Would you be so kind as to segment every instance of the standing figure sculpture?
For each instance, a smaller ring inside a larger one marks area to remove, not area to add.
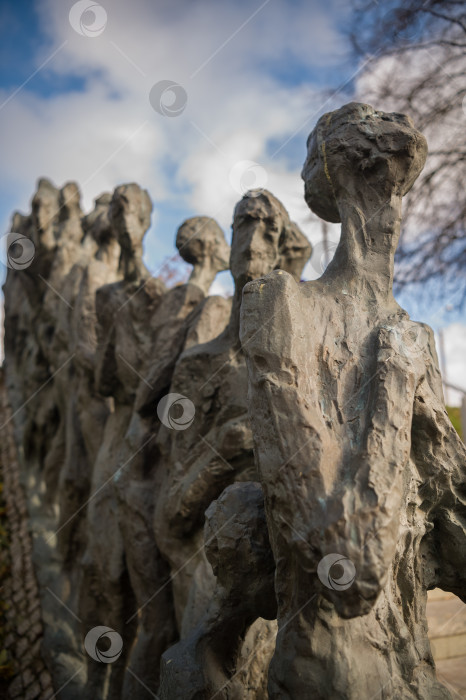
[[[134,610],[135,603],[126,565],[112,478],[118,468],[119,450],[131,416],[132,406],[139,381],[138,372],[143,360],[143,341],[148,323],[166,290],[162,281],[151,278],[142,261],[142,240],[149,227],[152,204],[148,193],[134,183],[117,187],[108,205],[108,224],[112,235],[118,242],[118,255],[117,263],[120,279],[107,284],[102,283],[93,292],[95,324],[87,330],[93,337],[95,352],[94,362],[89,365],[97,394],[110,400],[112,407],[104,426],[92,471],[91,491],[86,513],[87,546],[83,559],[84,573],[79,594],[79,614],[83,622],[83,635],[98,623],[110,625],[121,634],[124,643],[122,656],[112,664],[110,668],[89,659],[86,693],[99,698],[107,681],[109,700],[120,700],[126,665],[135,633],[135,625],[125,625],[127,618]],[[85,431],[90,438],[95,427],[88,423]],[[98,218],[91,222],[91,228],[101,228]]]
[[[199,320],[199,315],[206,316],[212,324],[219,325],[222,331],[226,322],[224,318],[229,307],[228,301],[219,296],[207,297],[209,289],[217,274],[228,269],[230,251],[222,230],[216,221],[210,217],[196,216],[188,219],[177,229],[176,246],[182,258],[194,267],[187,283],[173,287],[165,297],[159,311],[151,320],[147,335],[150,346],[150,359],[147,376],[140,384],[135,403],[135,409],[138,414],[154,418],[158,401],[168,391],[175,366],[179,356],[185,346],[187,336],[193,332],[193,326],[198,325],[207,326]],[[204,334],[199,328],[200,336],[197,342],[205,342],[202,335],[212,336],[212,331],[207,327]]]
[[[158,454],[154,440],[156,432],[152,424],[157,420],[155,412],[153,417],[142,418],[133,405],[131,419],[126,429],[115,442],[117,449],[117,469],[113,481],[118,517],[119,534],[137,610],[125,622],[129,625],[137,620],[137,634],[130,656],[122,690],[122,700],[130,700],[134,697],[149,698],[158,691],[160,656],[176,639],[177,633],[175,622],[169,569],[156,544],[152,525],[154,508],[160,484]],[[214,220],[201,217],[206,220],[195,230],[191,229],[190,239],[179,245],[179,232],[176,240],[182,257],[194,266],[189,283],[167,290],[156,309],[146,318],[139,343],[126,334],[133,346],[133,351],[139,353],[138,372],[140,380],[134,388],[134,396],[140,396],[141,385],[157,395],[169,383],[175,362],[182,349],[191,320],[197,317],[198,310],[208,303],[205,297],[216,274],[227,266],[228,248],[222,230]],[[141,298],[135,297],[132,305],[141,305]],[[186,223],[179,230],[184,230]]]
[[[341,238],[335,256],[320,279],[298,286],[292,277],[281,270],[248,284],[243,293],[241,337],[248,364],[250,395],[249,409],[272,549],[275,557],[279,632],[269,674],[270,700],[303,698],[353,700],[368,698],[415,700],[450,698],[448,691],[438,682],[428,639],[425,610],[427,590],[437,586],[466,599],[465,522],[465,447],[448,420],[443,401],[441,380],[431,329],[413,322],[392,296],[394,253],[399,239],[402,201],[423,168],[428,148],[424,137],[403,114],[377,112],[368,105],[352,103],[322,117],[308,139],[308,155],[303,170],[306,201],[312,210],[327,221],[342,223]]]
[[[247,378],[245,360],[239,340],[239,318],[242,289],[247,282],[277,267],[288,266],[298,280],[311,251],[308,240],[291,221],[282,204],[268,191],[251,191],[235,207],[230,267],[236,285],[229,322],[225,330],[211,341],[185,350],[177,363],[168,397],[183,393],[196,409],[194,419],[188,430],[169,430],[170,405],[167,410],[157,438],[162,454],[163,482],[155,514],[155,529],[160,548],[170,563],[181,642],[162,657],[161,697],[165,700],[180,697],[190,698],[227,697],[233,697],[229,682],[234,676],[236,688],[248,687],[240,697],[257,700],[265,698],[266,670],[274,645],[276,623],[251,618],[255,600],[262,597],[268,620],[275,617],[262,594],[262,581],[251,587],[251,597],[243,597],[244,605],[239,605],[237,598],[243,571],[248,570],[252,578],[254,568],[245,553],[254,550],[259,570],[264,562],[260,555],[268,533],[254,534],[259,517],[246,509],[222,531],[220,562],[228,559],[228,544],[243,531],[250,535],[249,547],[241,549],[228,570],[215,575],[217,556],[209,540],[203,546],[205,511],[228,485],[257,478],[247,406]],[[221,501],[218,513],[224,513],[224,504],[232,517],[240,499],[233,503]],[[256,492],[242,504],[255,502]],[[247,489],[231,493],[248,494]]]
[[[94,210],[81,220],[85,236],[74,256],[75,261],[62,283],[63,297],[67,300],[69,307],[63,303],[60,307],[57,322],[57,338],[55,354],[59,359],[65,351],[65,338],[68,352],[72,357],[71,370],[68,377],[63,371],[59,376],[60,382],[57,386],[57,395],[66,397],[65,420],[65,456],[60,471],[57,499],[59,510],[58,545],[68,569],[74,568],[79,581],[81,570],[80,561],[86,545],[86,517],[85,504],[89,496],[93,468],[102,442],[109,413],[109,401],[97,392],[94,370],[97,355],[96,316],[96,291],[101,287],[122,279],[122,274],[119,268],[120,248],[115,232],[108,217],[110,204],[109,192],[96,199]],[[58,462],[60,451],[53,460],[48,458],[47,463],[49,468]]]
[[[260,484],[255,482],[236,482],[226,488],[218,499],[211,503],[205,514],[205,552],[216,579],[215,588],[204,614],[194,629],[177,644],[166,651],[162,658],[161,671],[160,700],[209,700],[214,697],[220,700],[267,700],[267,668],[275,641],[276,623],[265,622],[276,618],[277,607],[273,582],[275,567],[265,518],[263,493]]]
[[[67,430],[75,431],[75,424],[69,417],[72,409],[75,392],[69,390],[72,383],[76,384],[75,375],[75,349],[72,337],[72,325],[73,309],[82,276],[95,251],[96,244],[88,240],[84,242],[79,187],[74,183],[68,183],[59,191],[57,219],[54,229],[55,246],[53,258],[42,303],[41,320],[38,326],[40,345],[48,361],[53,378],[50,388],[56,408],[56,419],[58,424],[54,426],[54,433],[52,443],[46,450],[44,465],[44,477],[46,488],[46,501],[50,504],[57,504],[61,497],[60,482],[67,456],[67,445],[75,463],[81,462],[81,455],[73,454],[78,443],[70,437],[67,441]],[[35,206],[39,215],[43,197],[35,197]],[[41,390],[40,401],[45,400]],[[45,186],[41,180],[41,187],[38,192]]]
[[[211,594],[212,575],[206,563],[202,544],[205,511],[227,486],[235,481],[249,481],[256,476],[252,446],[252,438],[247,411],[247,377],[245,360],[239,340],[239,319],[242,289],[246,283],[272,270],[281,264],[281,250],[287,248],[289,229],[293,226],[283,205],[267,191],[254,191],[239,202],[235,208],[230,266],[235,283],[235,290],[229,322],[225,330],[209,342],[189,348],[178,358],[169,393],[184,395],[197,409],[191,426],[186,430],[173,430],[165,425],[161,426],[157,438],[162,456],[164,473],[160,496],[157,501],[154,521],[157,541],[162,552],[171,565],[177,617],[182,636],[195,626],[205,610]],[[310,244],[301,232],[301,267],[297,275],[298,279],[310,252]]]
[[[43,177],[38,183],[32,202],[32,212],[26,217],[16,213],[13,218],[12,230],[29,239],[18,261],[25,259],[30,263],[16,269],[14,257],[4,286],[5,302],[5,354],[10,395],[15,414],[15,423],[18,437],[30,470],[39,469],[39,473],[46,472],[45,456],[54,442],[60,411],[55,399],[52,376],[61,366],[54,366],[54,355],[52,351],[55,335],[55,312],[59,298],[58,289],[62,286],[62,265],[56,263],[59,257],[63,263],[64,249],[73,249],[75,244],[79,245],[79,236],[75,235],[79,226],[79,218],[73,215],[79,212],[79,192],[75,183],[69,183],[60,190]],[[73,214],[69,228],[66,219],[68,214]],[[68,208],[69,199],[74,200]]]

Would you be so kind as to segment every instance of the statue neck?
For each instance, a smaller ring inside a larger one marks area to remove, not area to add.
[[[119,270],[122,271],[125,281],[130,282],[136,281],[142,277],[145,276],[146,270],[140,254],[134,250],[130,251],[121,251]]]
[[[188,282],[194,284],[201,288],[205,295],[207,296],[211,285],[215,278],[217,271],[213,266],[204,261],[203,264],[195,264],[192,271]]]
[[[112,269],[116,270],[118,265],[118,261],[120,254],[120,247],[116,241],[112,241],[107,244],[99,246],[96,253],[96,258],[102,261]],[[95,245],[94,241],[91,242]]]
[[[394,256],[400,233],[401,211],[401,196],[393,194],[390,199],[383,201],[376,197],[369,202],[339,201],[339,207],[342,223],[341,238],[333,260],[326,269],[321,281],[335,281],[340,286],[343,282],[346,292],[352,295],[362,295],[383,302],[394,302],[393,293]],[[373,196],[372,190],[368,193]]]
[[[235,292],[233,297],[230,318],[227,328],[225,330],[233,347],[241,347],[239,336],[240,322],[240,315],[242,299],[242,292],[245,283],[239,284],[235,284]]]

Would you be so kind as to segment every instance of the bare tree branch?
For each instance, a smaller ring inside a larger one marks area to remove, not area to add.
[[[396,281],[399,287],[422,283],[434,278],[439,280],[438,287],[448,293],[451,286],[456,287],[462,304],[466,298],[466,12],[464,2],[453,0],[395,0],[384,3],[353,0],[353,23],[348,33],[356,56],[365,61],[372,55],[362,72],[357,85],[358,98],[382,109],[408,113],[428,139],[430,150],[425,169],[406,198],[404,213],[404,225],[397,258]]]

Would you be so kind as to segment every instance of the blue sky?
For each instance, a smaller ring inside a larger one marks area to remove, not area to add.
[[[43,175],[59,186],[72,179],[81,187],[83,208],[87,213],[96,197],[122,183],[135,181],[148,190],[154,206],[151,228],[145,238],[145,263],[155,275],[164,259],[175,253],[174,235],[182,220],[196,214],[213,216],[224,229],[229,240],[233,206],[242,196],[230,174],[237,164],[249,161],[259,164],[266,185],[283,203],[315,246],[321,240],[321,224],[310,221],[299,174],[305,155],[306,138],[319,116],[351,99],[361,68],[351,56],[345,33],[349,23],[348,4],[342,0],[158,0],[106,0],[85,11],[85,0],[70,16],[73,0],[13,0],[0,2],[0,110],[2,157],[0,165],[0,223],[6,233],[13,210],[27,212],[37,179]],[[154,110],[148,98],[152,87],[165,79],[182,85],[187,102],[177,117],[168,117]],[[410,292],[399,299],[414,318],[439,326],[464,321],[459,315],[424,303],[426,295]],[[212,291],[231,290],[230,273],[221,273]],[[307,279],[318,276],[311,264],[305,269]],[[337,226],[329,234],[338,239]]]
[[[103,33],[94,37],[80,36],[70,25],[68,14],[73,2],[31,1],[2,2],[0,15],[2,37],[0,85],[3,102],[26,81],[26,85],[0,111],[6,122],[1,131],[11,157],[25,166],[3,170],[0,212],[4,225],[14,208],[26,209],[38,176],[48,176],[59,186],[67,179],[76,179],[82,187],[84,208],[104,189],[133,179],[148,188],[154,202],[153,226],[146,237],[147,261],[152,268],[173,251],[173,235],[184,217],[197,213],[216,215],[216,199],[226,203],[219,219],[227,234],[235,201],[241,196],[236,192],[225,194],[225,181],[217,199],[215,191],[218,152],[227,152],[231,160],[255,160],[266,166],[278,197],[286,179],[293,176],[282,196],[285,201],[295,187],[297,199],[303,197],[298,173],[304,158],[306,134],[323,111],[346,100],[342,95],[325,103],[318,91],[347,81],[355,70],[340,39],[337,17],[344,26],[344,2],[239,2],[103,3],[108,19]],[[147,89],[160,79],[172,79],[186,86],[189,101],[183,114],[173,120],[151,110]],[[88,185],[82,183],[94,172],[77,158],[76,139],[82,140],[86,130],[89,150],[102,132],[94,122],[110,119],[109,130],[87,162],[97,170],[109,156],[111,160]],[[34,166],[29,160],[24,135],[43,141],[32,146]],[[147,120],[140,137],[111,156]],[[145,167],[134,162],[135,146],[139,145]],[[69,117],[66,102],[74,108],[74,119],[60,119],[60,112]],[[196,164],[207,160],[204,182]],[[263,110],[269,112],[258,140]],[[302,218],[307,218],[306,206],[301,202]],[[150,181],[143,177],[154,164]],[[198,73],[190,80],[191,67],[197,67]],[[157,143],[161,138],[165,143],[159,152]],[[166,45],[157,51],[159,39]],[[193,164],[182,163],[186,155]],[[44,61],[46,65],[30,78]],[[53,124],[45,124],[49,115]],[[202,196],[196,201],[196,189]]]

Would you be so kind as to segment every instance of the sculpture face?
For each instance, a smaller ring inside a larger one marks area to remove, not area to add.
[[[110,207],[109,217],[116,232],[118,237],[118,241],[123,251],[129,252],[141,247],[144,235],[150,224],[150,216],[152,208],[152,204],[147,192],[135,184],[119,186],[115,189]]]
[[[211,259],[214,266],[220,270],[224,270],[228,269],[228,265],[230,250],[228,245],[225,240],[224,235],[222,230],[215,220],[209,217],[202,216],[198,216],[187,219],[178,229],[176,240],[176,245],[182,258],[187,262],[194,265],[199,264]]]
[[[288,219],[286,212],[281,204],[269,193],[265,191],[256,197],[246,196],[236,205],[234,216],[232,247],[230,259],[230,269],[236,284],[241,286],[254,279],[264,276],[274,269],[278,261],[278,249],[280,236]]]
[[[65,221],[72,218],[81,218],[82,214],[80,203],[80,192],[77,184],[73,182],[69,182],[64,185],[59,194],[60,214],[60,219]]]
[[[340,222],[338,199],[343,198],[358,198],[358,188],[373,187],[380,197],[389,196],[394,192],[402,197],[408,192],[424,166],[427,153],[427,144],[423,135],[415,129],[410,118],[401,114],[376,111],[370,105],[351,103],[335,111],[322,116],[308,138],[307,147],[307,157],[301,174],[305,184],[305,199],[312,211],[325,220],[336,223]]]
[[[45,179],[41,179],[38,184],[38,189],[32,200],[32,216],[35,230],[38,236],[36,244],[49,249],[54,247],[55,243],[53,232],[54,222],[58,216],[60,207],[59,200],[59,190],[53,186],[51,182]]]
[[[111,193],[104,193],[95,200],[95,206],[93,211],[83,218],[82,222],[83,230],[90,233],[90,234],[99,246],[107,244],[111,240],[115,238],[115,233],[109,218],[109,214],[112,197]]]

